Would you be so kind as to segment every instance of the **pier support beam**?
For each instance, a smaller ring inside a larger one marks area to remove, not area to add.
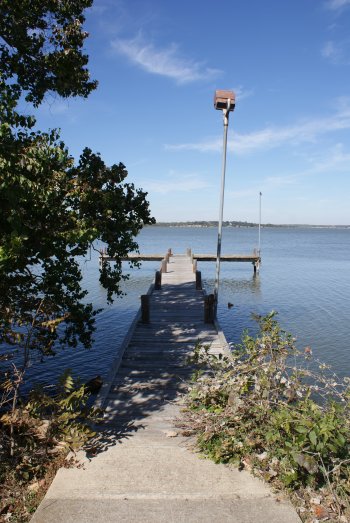
[[[260,264],[259,260],[254,262],[253,261],[254,274],[255,276],[258,272],[259,273]]]
[[[160,290],[161,288],[161,271],[156,271],[155,276],[155,290]]]
[[[147,294],[145,295],[141,295],[141,319],[142,323],[149,323],[150,321],[150,303],[149,298],[151,297]]]
[[[201,272],[202,271],[196,271],[196,290],[202,290]]]
[[[165,258],[162,260],[161,267],[161,271],[162,273],[166,273],[167,271],[167,260]]]
[[[204,306],[204,322],[207,323],[214,323],[215,313],[214,307],[215,299],[214,294],[210,294],[206,296],[205,295]]]

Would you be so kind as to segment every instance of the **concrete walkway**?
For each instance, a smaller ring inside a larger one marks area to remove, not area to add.
[[[99,522],[152,523],[252,523],[301,523],[290,503],[277,500],[266,485],[246,472],[214,463],[201,457],[189,449],[189,441],[177,432],[175,421],[181,414],[182,397],[187,388],[186,382],[192,370],[184,361],[198,339],[211,344],[211,351],[218,352],[225,350],[222,339],[214,328],[203,324],[203,292],[195,290],[193,274],[189,257],[172,257],[168,273],[163,275],[162,290],[152,293],[151,308],[151,323],[147,325],[138,324],[131,337],[126,352],[106,398],[106,421],[96,453],[92,458],[80,452],[81,468],[61,469],[57,474],[43,501],[32,519],[32,523],[95,523]]]

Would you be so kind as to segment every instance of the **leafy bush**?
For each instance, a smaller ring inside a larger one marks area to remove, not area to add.
[[[44,475],[48,460],[56,455],[69,450],[77,450],[95,435],[89,424],[98,419],[98,413],[95,409],[86,407],[89,396],[84,385],[78,387],[67,370],[60,379],[56,394],[50,395],[39,389],[32,392],[26,402],[18,401],[13,409],[0,413],[0,430],[2,443],[0,449],[0,484],[10,475],[20,482],[24,482],[41,479]],[[2,386],[7,387],[5,382]]]
[[[205,370],[197,374],[188,399],[189,407],[188,422],[191,428],[198,436],[198,444],[201,450],[216,462],[234,463],[252,470],[268,481],[298,493],[303,492],[304,501],[310,509],[315,498],[319,509],[320,492],[323,500],[328,499],[326,512],[345,518],[350,516],[348,497],[350,493],[350,397],[349,378],[339,380],[326,365],[313,361],[311,348],[307,346],[302,353],[296,347],[294,338],[281,329],[275,317],[276,313],[272,312],[265,317],[256,317],[260,327],[260,334],[255,338],[245,332],[241,345],[234,347],[231,358],[217,357],[210,354],[210,347],[198,345],[194,352],[193,360]]]

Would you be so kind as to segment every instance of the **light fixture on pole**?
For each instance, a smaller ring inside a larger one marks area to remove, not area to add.
[[[223,216],[224,196],[226,163],[227,139],[227,135],[229,119],[229,113],[235,109],[235,95],[233,91],[220,90],[216,90],[214,97],[214,106],[216,110],[222,110],[223,116],[224,131],[223,136],[223,145],[222,168],[221,184],[220,205],[218,229],[217,254],[215,283],[214,296],[214,318],[218,317],[217,316],[219,285],[220,267],[221,246],[222,240],[222,228]]]

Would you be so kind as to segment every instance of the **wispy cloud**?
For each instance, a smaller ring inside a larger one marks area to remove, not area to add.
[[[342,41],[337,42],[331,41],[327,41],[323,47],[321,51],[322,56],[330,61],[334,64],[339,65],[350,65],[350,38]]]
[[[266,178],[263,182],[264,188],[267,187],[282,187],[287,185],[291,185],[295,183],[298,176],[294,175],[289,175],[281,176],[283,175],[279,175],[277,176],[270,176]]]
[[[342,100],[343,107],[332,116],[323,118],[305,120],[293,125],[283,127],[273,126],[266,127],[260,130],[245,134],[236,133],[233,139],[229,140],[228,147],[229,149],[239,154],[245,154],[259,150],[265,149],[266,150],[275,148],[286,145],[297,145],[301,143],[316,141],[318,137],[328,133],[346,129],[350,129],[350,107]],[[193,150],[201,152],[220,151],[222,146],[222,138],[214,138],[202,142],[165,145],[165,148],[169,150]]]
[[[325,152],[324,151],[323,157],[312,160],[312,164],[309,170],[304,174],[315,174],[325,172],[329,172],[333,173],[338,172],[350,172],[350,152],[346,151],[342,143],[337,143],[331,148]]]
[[[323,57],[331,60],[332,61],[336,61],[339,59],[339,55],[340,51],[336,44],[332,41],[327,41],[323,47],[321,51],[321,53]]]
[[[312,158],[308,158],[309,165],[307,169],[283,176],[271,176],[266,178],[263,182],[263,186],[281,186],[295,183],[302,178],[313,176],[324,173],[329,173],[331,174],[347,172],[350,174],[350,152],[345,151],[343,143],[338,143],[325,151],[317,157]]]
[[[210,187],[210,184],[201,176],[197,174],[181,174],[171,171],[166,179],[158,180],[150,180],[147,184],[147,190],[155,193],[159,193],[164,194],[176,192],[190,192],[195,191],[199,189]]]
[[[340,10],[349,5],[350,5],[350,0],[328,0],[325,4],[327,8],[331,10],[336,11]]]
[[[222,72],[217,69],[206,67],[204,63],[182,57],[176,44],[172,44],[168,47],[162,49],[156,48],[154,44],[145,41],[140,35],[132,39],[116,39],[111,42],[113,50],[129,59],[130,61],[149,73],[168,77],[174,80],[179,84],[184,84],[202,80],[207,80],[218,76]]]
[[[252,89],[247,90],[241,85],[238,86],[233,88],[233,90],[236,96],[236,100],[240,102],[241,101],[253,95],[254,94],[254,90]]]

